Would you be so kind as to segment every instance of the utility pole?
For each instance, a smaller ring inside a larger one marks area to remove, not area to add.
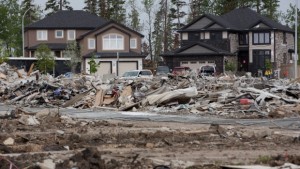
[[[168,6],[167,8],[168,2],[167,4],[168,0],[165,0],[165,6],[164,4],[165,8],[165,12],[164,15],[165,13],[164,20],[165,18],[164,23],[164,52],[167,52],[168,40],[167,34],[168,36],[167,31],[167,26],[168,12]]]
[[[297,67],[298,53],[297,49],[298,51],[298,46],[297,48],[298,42],[297,30],[298,26],[298,17],[297,19],[298,15],[297,17],[298,13],[297,15],[298,11],[298,0],[294,0],[296,1],[295,6],[296,6],[295,9],[295,48],[294,63],[294,78],[296,79],[298,77],[297,74],[298,70]]]
[[[62,11],[63,0],[60,0],[60,11]]]
[[[26,14],[30,9],[29,7],[24,13],[22,17],[22,49],[23,53],[22,51],[23,56],[21,57],[25,57],[25,44],[24,40],[25,42],[24,29],[24,18]]]

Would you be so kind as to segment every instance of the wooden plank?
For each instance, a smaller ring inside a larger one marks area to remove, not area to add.
[[[30,76],[33,70],[34,64],[35,63],[32,63],[28,72],[27,71],[27,76]]]
[[[98,92],[96,93],[94,106],[99,106],[103,104],[103,101],[104,91],[105,90],[101,89],[96,91]]]

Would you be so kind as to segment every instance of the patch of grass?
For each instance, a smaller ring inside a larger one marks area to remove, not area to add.
[[[272,157],[270,156],[259,156],[258,159],[256,159],[255,163],[258,164],[268,164],[272,159]]]

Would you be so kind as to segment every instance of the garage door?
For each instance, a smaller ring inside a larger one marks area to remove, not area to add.
[[[136,70],[138,67],[138,66],[137,62],[119,62],[118,71],[118,76],[121,76],[125,73],[124,72],[132,70]]]
[[[180,65],[186,67],[188,67],[196,71],[200,69],[199,68],[202,66],[206,66],[208,65],[212,66],[215,66],[215,62],[213,61],[182,61]]]
[[[98,69],[97,70],[96,75],[101,76],[103,76],[105,74],[111,74],[112,66],[111,62],[102,62],[104,61],[100,62],[102,61],[99,62],[100,66],[96,68]]]

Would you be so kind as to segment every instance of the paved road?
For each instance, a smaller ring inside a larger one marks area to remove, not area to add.
[[[60,114],[79,119],[89,119],[108,120],[110,119],[132,121],[130,120],[139,121],[145,121],[168,122],[178,122],[182,123],[205,124],[229,124],[233,125],[234,124],[238,124],[248,126],[248,125],[269,126],[280,127],[288,129],[300,130],[300,117],[295,118],[277,119],[229,119],[209,117],[198,116],[192,115],[173,115],[159,114],[143,112],[119,112],[99,110],[94,110],[96,111],[91,110],[71,109],[60,109]],[[8,106],[0,103],[0,116],[9,112],[15,108],[12,106]],[[26,108],[27,111],[37,112],[43,108]]]
[[[178,122],[183,123],[206,124],[213,124],[211,123],[220,124],[234,124],[249,125],[272,126],[285,128],[296,129],[300,129],[300,118],[273,119],[228,119],[208,117],[199,116],[191,115],[167,115],[143,112],[122,112],[100,111],[87,110],[69,109],[60,109],[60,114],[69,116],[73,118],[84,119],[99,119],[106,120],[110,119],[119,120],[152,121],[161,122]]]

